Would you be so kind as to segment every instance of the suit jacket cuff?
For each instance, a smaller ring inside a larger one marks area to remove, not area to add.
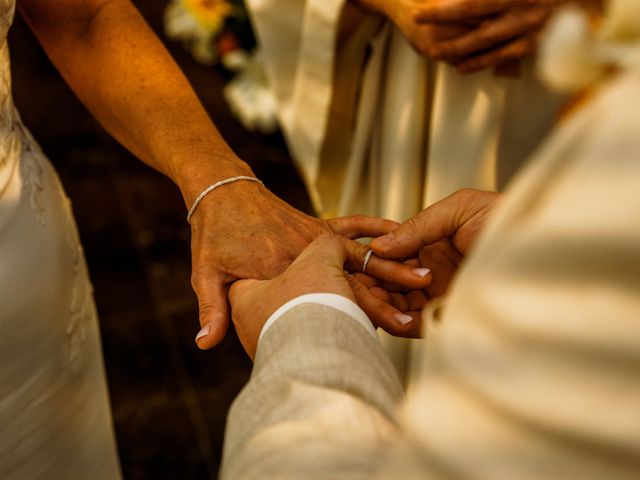
[[[340,311],[346,314],[351,319],[362,326],[365,330],[377,340],[378,338],[374,327],[364,311],[353,301],[343,296],[329,293],[315,293],[300,296],[286,303],[273,313],[265,323],[260,334],[258,344],[273,325],[281,319],[283,315],[299,305],[306,304],[324,305]]]

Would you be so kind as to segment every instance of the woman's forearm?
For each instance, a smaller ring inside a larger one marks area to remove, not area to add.
[[[129,0],[20,0],[21,10],[53,62],[77,95],[108,131],[127,148],[146,163],[166,174],[179,185],[188,204],[207,185],[225,177],[250,173],[249,167],[237,158],[221,137],[186,79],[162,44]]]

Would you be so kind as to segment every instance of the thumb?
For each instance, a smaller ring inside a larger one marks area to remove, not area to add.
[[[395,230],[381,237],[376,238],[372,241],[370,246],[376,255],[387,258],[393,258],[397,259],[411,256],[415,254],[424,246],[428,243],[428,239],[423,235],[426,227],[420,214],[408,220]]]
[[[464,219],[460,218],[460,211],[468,202],[468,198],[474,192],[468,193],[461,190],[427,208],[407,221],[391,232],[372,241],[371,247],[376,255],[389,258],[404,258],[415,254],[423,247],[437,242],[454,234],[459,226],[464,223]]]
[[[198,298],[199,310],[199,320],[201,329],[196,336],[195,341],[200,349],[205,350],[212,348],[222,341],[227,331],[229,324],[229,311],[227,299],[227,293],[226,280],[222,275],[217,275],[212,278],[200,279],[194,287]]]

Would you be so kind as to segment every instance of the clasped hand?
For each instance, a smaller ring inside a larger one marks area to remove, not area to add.
[[[314,293],[331,293],[343,296],[357,302],[375,325],[394,335],[412,337],[420,336],[420,313],[429,300],[445,293],[462,259],[468,252],[498,199],[499,194],[470,190],[461,190],[422,212],[391,231],[373,240],[371,247],[375,253],[367,267],[367,275],[347,272],[359,272],[369,247],[339,235],[325,234],[318,236],[282,274],[270,280],[241,280],[234,283],[229,292],[233,320],[240,340],[249,355],[254,357],[260,331],[271,314],[288,301],[305,294]],[[358,217],[360,222],[376,223],[373,219]],[[383,227],[389,227],[389,223],[378,224]]]
[[[461,73],[469,73],[522,59],[535,50],[538,36],[555,7],[562,0],[359,0],[360,4],[387,17],[402,33],[418,52],[427,57],[444,61],[455,67]]]

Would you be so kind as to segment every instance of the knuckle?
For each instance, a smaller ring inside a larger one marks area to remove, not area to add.
[[[356,294],[357,294],[362,291],[363,287],[363,286],[357,279],[354,274],[348,274],[346,278],[351,288],[354,292]]]
[[[209,268],[200,266],[193,266],[190,279],[193,289],[197,291],[202,285],[206,280],[208,278],[213,276],[216,272],[211,271]]]
[[[351,244],[353,245],[353,250],[358,260],[363,260],[367,253],[370,249],[370,245],[365,245],[359,242],[355,241]]]
[[[413,217],[411,217],[406,223],[407,228],[408,227],[409,231],[414,233],[420,230],[420,226],[422,222],[421,219],[421,215],[417,215]]]
[[[310,228],[310,231],[319,233],[317,235],[324,233],[332,233],[336,230],[334,229],[339,226],[341,222],[346,218],[342,217],[340,218],[336,218],[328,220],[322,219],[318,221],[313,223]]]
[[[460,202],[466,203],[471,200],[475,196],[476,192],[474,189],[466,188],[457,191],[453,194],[453,198],[454,196],[456,200],[462,201]]]
[[[375,243],[375,249],[374,249],[376,254],[384,257],[388,254],[392,247],[388,244],[387,243],[379,244]],[[389,234],[389,235],[391,239],[395,239],[395,237],[393,233]]]
[[[205,324],[209,323],[209,319],[216,313],[216,308],[212,305],[208,303],[200,303],[199,306],[199,318],[200,324],[204,326]]]

